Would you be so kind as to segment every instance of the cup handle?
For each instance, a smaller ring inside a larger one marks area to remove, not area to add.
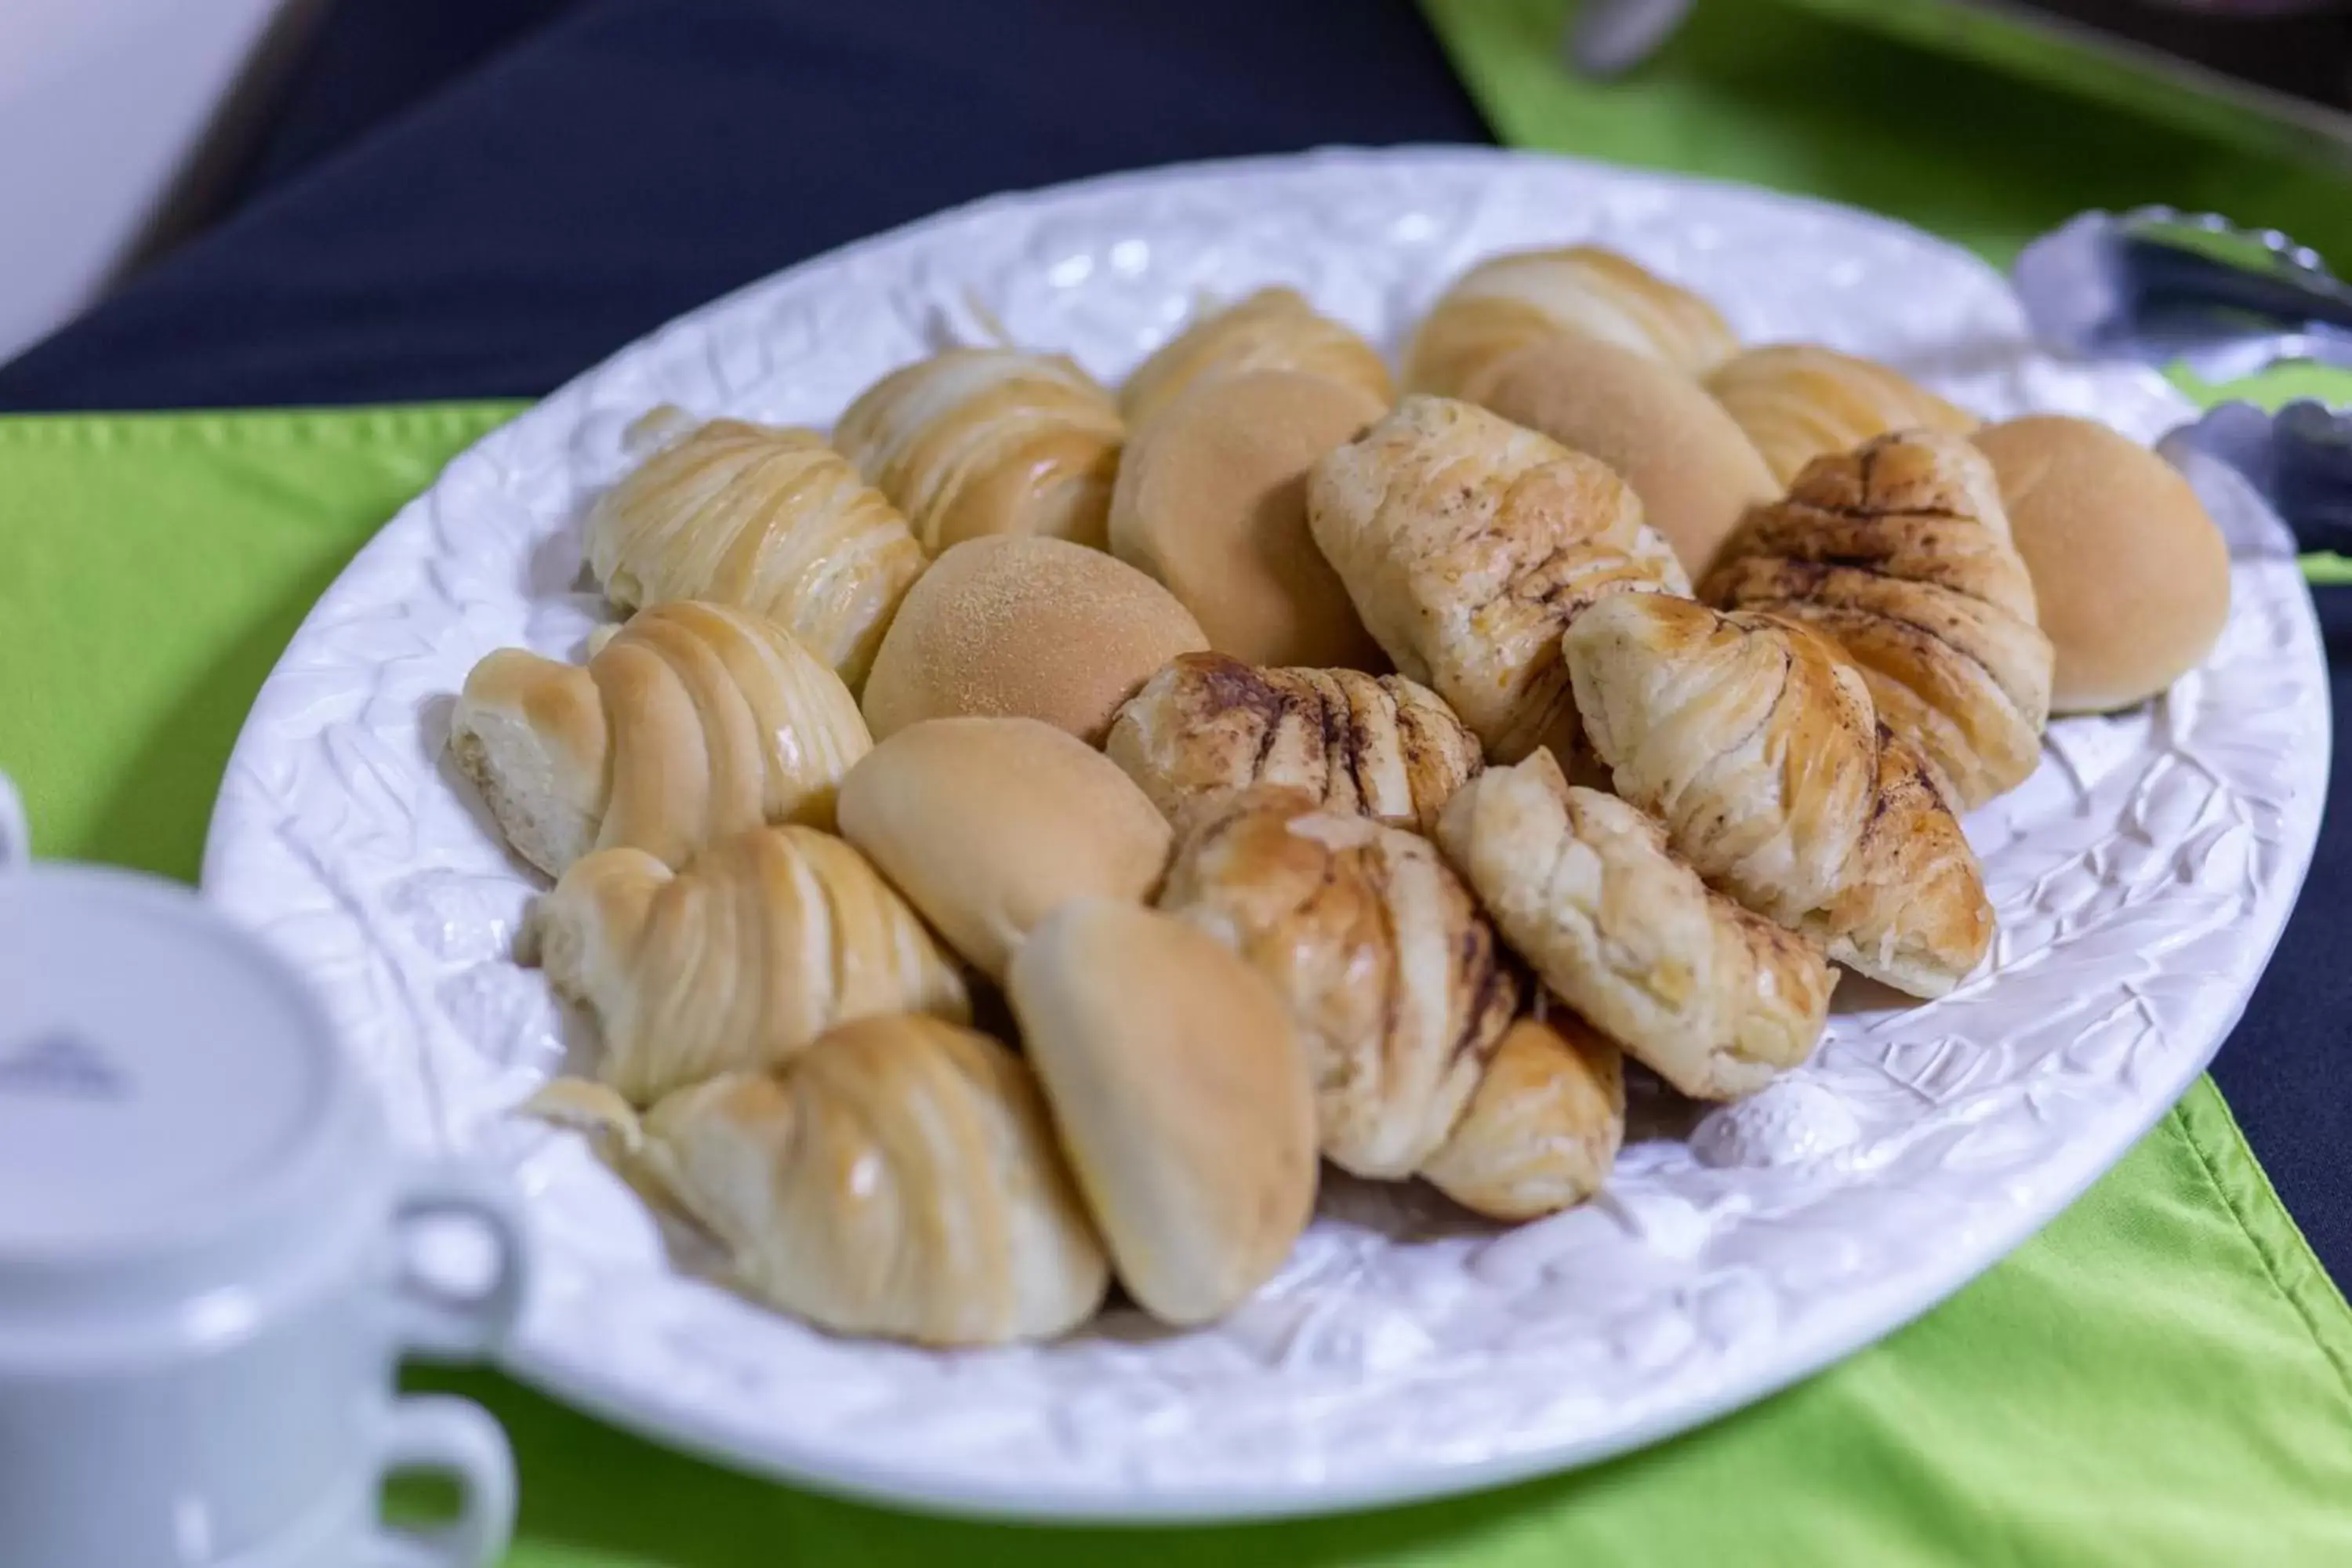
[[[0,773],[0,872],[23,868],[31,858],[30,835],[20,797],[5,773]]]
[[[391,1404],[377,1441],[376,1465],[379,1477],[422,1472],[446,1475],[459,1484],[462,1500],[456,1519],[424,1527],[379,1526],[371,1540],[370,1568],[490,1568],[503,1554],[511,1536],[518,1492],[510,1450],[499,1425],[478,1405],[450,1395],[404,1397]]]
[[[520,1315],[525,1297],[528,1255],[522,1223],[504,1183],[488,1173],[458,1167],[436,1165],[418,1170],[404,1181],[393,1222],[400,1261],[394,1294],[395,1331],[404,1349],[431,1358],[468,1359],[493,1349],[509,1335]],[[447,1216],[470,1221],[491,1239],[498,1254],[493,1279],[484,1289],[468,1295],[457,1295],[438,1288],[416,1270],[414,1256],[414,1231],[424,1222]]]

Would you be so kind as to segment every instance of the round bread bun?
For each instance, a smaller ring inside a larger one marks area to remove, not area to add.
[[[1313,541],[1306,518],[1306,474],[1315,461],[1382,416],[1386,406],[1360,386],[1290,369],[1213,375],[1192,384],[1130,436],[1109,506],[1108,538],[1112,553],[1160,581],[1197,617],[1213,648],[1255,665],[1378,669],[1387,665],[1336,574]]]
[[[924,721],[899,731],[869,753],[842,782],[837,809],[842,835],[861,850],[965,959],[1000,983],[1014,949],[1035,925],[1073,897],[1094,896],[1140,902],[1156,888],[1168,860],[1172,831],[1151,802],[1118,765],[1071,735],[1043,721],[1021,717],[962,717]]]
[[[2228,544],[2185,479],[2162,458],[2103,424],[2063,416],[2032,416],[1981,429],[1973,437],[1994,468],[2014,541],[2034,583],[2040,626],[2055,648],[2053,712],[2104,711],[2132,705],[2161,691],[2203,659],[2221,634],[2231,603]]]
[[[1123,902],[1085,899],[1066,903],[1037,927],[1012,959],[1009,999],[1080,1186],[1122,1280],[1139,1303],[1162,1321],[1180,1325],[1208,1321],[1240,1303],[1277,1270],[1310,1218],[1317,1181],[1317,1129],[1307,1059],[1280,993],[1255,967],[1211,936],[1176,918]]]
[[[1098,746],[1118,707],[1175,655],[1209,647],[1199,625],[1177,600],[1147,575],[1097,550],[1045,536],[990,536],[960,542],[940,555],[910,589],[877,654],[862,700],[868,728],[877,740],[926,719],[968,715],[1034,717]]]
[[[1748,506],[1774,500],[1781,491],[1766,462],[1742,428],[1697,380],[1659,359],[1595,339],[1555,335],[1536,341],[1481,366],[1465,384],[1465,399],[1601,461],[1621,476],[1641,499],[1647,521],[1669,542],[1684,567],[1696,579]]]

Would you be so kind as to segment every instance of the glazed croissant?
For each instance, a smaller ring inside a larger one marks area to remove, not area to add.
[[[747,612],[688,600],[642,611],[602,643],[585,666],[566,665],[519,649],[499,649],[475,665],[455,706],[448,742],[453,763],[479,790],[501,832],[522,858],[553,876],[594,848],[635,847],[675,868],[718,837],[764,822],[831,826],[837,781],[872,744],[857,706],[837,676],[778,625]]]
[[[1554,994],[1684,1093],[1704,1099],[1740,1098],[1805,1059],[1822,1029],[1833,979],[1821,947],[1707,888],[1696,871],[1668,849],[1664,827],[1621,799],[1568,784],[1551,756],[1539,752],[1514,767],[1491,769],[1454,795],[1439,826],[1439,842],[1512,944]]]
[[[1748,435],[1780,484],[1787,485],[1817,456],[1847,451],[1893,429],[1922,428],[1964,435],[1977,427],[1975,416],[1919,386],[1890,367],[1815,345],[1779,344],[1750,349],[1716,368],[1706,378],[1707,388]]]
[[[1318,1133],[1325,1156],[1360,1176],[1400,1179],[1412,1174],[1445,1141],[1478,1083],[1486,1059],[1513,1016],[1517,986],[1471,896],[1423,838],[1363,817],[1328,811],[1303,791],[1261,786],[1202,812],[1180,849],[1160,897],[1161,907],[1223,941],[1267,975],[1288,1002],[1315,1077]]]
[[[896,510],[814,432],[718,418],[676,436],[601,498],[586,521],[586,557],[610,600],[624,612],[685,598],[746,608],[777,621],[856,689],[901,596],[924,566],[924,554]],[[659,409],[651,418],[681,417]]]
[[[1752,510],[1723,547],[1701,595],[1719,607],[1763,610],[1808,624],[1833,639],[1864,673],[1881,721],[1917,746],[1958,810],[1969,810],[2023,782],[2035,767],[2049,709],[2053,654],[2038,626],[2034,584],[2015,548],[1990,465],[1966,438],[1926,430],[1878,437],[1852,453],[1817,458],[1803,470],[1785,500]]]
[[[1362,814],[1391,825],[1429,831],[1448,797],[1483,765],[1477,741],[1435,694],[1402,676],[1371,677],[1350,669],[1259,668],[1221,653],[1180,654],[1122,706],[1109,731],[1105,750],[1173,824],[1200,804],[1261,783],[1302,788],[1330,811]]]
[[[1444,1144],[1423,1163],[1421,1174],[1456,1202],[1488,1217],[1511,1222],[1532,1219],[1578,1205],[1603,1186],[1623,1139],[1625,1110],[1624,1082],[1618,1046],[1564,1011],[1514,1022],[1500,1038],[1465,1109]]]
[[[1585,607],[1609,595],[1637,591],[1688,592],[1687,580],[1670,547],[1644,524],[1638,499],[1607,467],[1466,403],[1414,395],[1360,437],[1320,458],[1309,476],[1308,513],[1314,538],[1342,580],[1366,626],[1404,675],[1434,689],[1500,762],[1517,761],[1539,744],[1572,745],[1576,723],[1558,637]]]
[[[1916,750],[1878,721],[1866,682],[1824,638],[1799,625],[1756,612],[1719,613],[1689,600],[1654,595],[1615,596],[1580,617],[1564,637],[1565,652],[1586,734],[1624,800],[1662,820],[1674,850],[1705,878],[1758,912],[1822,942],[1831,958],[1915,995],[1939,996],[1965,978],[1989,946],[1993,923],[1976,858]]]
[[[720,1071],[761,1068],[789,1058],[838,1022],[885,1013],[920,1011],[962,1023],[971,1014],[963,976],[911,909],[850,845],[812,828],[751,828],[709,846],[679,872],[638,849],[606,849],[582,858],[529,911],[518,941],[518,958],[543,968],[554,991],[594,1017],[601,1043],[596,1076],[634,1103],[643,1104]]]
[[[899,368],[866,390],[846,410],[833,432],[835,446],[903,513],[926,552],[934,556],[963,540],[992,534],[1046,534],[1100,548],[1125,426],[1110,395],[1068,359],[994,348],[956,348]]]
[[[1394,402],[1395,389],[1379,353],[1349,328],[1318,312],[1296,289],[1276,286],[1256,291],[1234,304],[1203,317],[1150,355],[1129,377],[1118,394],[1120,411],[1129,427],[1138,428],[1192,385],[1208,375],[1265,370],[1288,370],[1323,376],[1360,388],[1382,406]]]
[[[1055,1337],[1090,1318],[1108,1289],[1108,1263],[1077,1196],[1034,1078],[1024,1061],[991,1038],[926,1016],[883,1016],[842,1025],[786,1063],[716,1077],[669,1094],[642,1117],[604,1086],[560,1079],[526,1106],[528,1113],[591,1130],[623,1174],[657,1201],[681,1211],[723,1246],[738,1289],[834,1332],[889,1336],[931,1345],[977,1345]]]
[[[1458,395],[1475,374],[1498,357],[1539,338],[1569,333],[1597,339],[1662,360],[1692,375],[1703,375],[1737,353],[1738,341],[1717,311],[1706,300],[1664,280],[1621,255],[1592,245],[1506,253],[1479,264],[1455,280],[1425,318],[1408,349],[1405,380],[1408,392]]]

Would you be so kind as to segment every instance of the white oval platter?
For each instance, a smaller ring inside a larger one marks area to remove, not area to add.
[[[1923,1311],[2018,1244],[2121,1155],[2192,1079],[2236,1019],[2288,913],[2315,838],[2328,759],[2326,679],[2309,600],[2278,522],[2242,493],[2207,484],[2235,554],[2232,618],[2208,666],[2141,710],[2056,724],[2034,779],[1969,821],[2000,921],[1988,969],[1942,1002],[1895,1009],[1850,983],[1815,1060],[1753,1101],[1636,1136],[1599,1201],[1515,1232],[1471,1222],[1424,1190],[1330,1182],[1317,1223],[1276,1280],[1221,1326],[1178,1334],[1123,1314],[1055,1346],[949,1354],[830,1338],[714,1288],[577,1140],[507,1114],[563,1058],[562,1026],[537,975],[508,962],[509,939],[534,886],[440,759],[449,699],[476,658],[504,644],[572,657],[603,609],[580,585],[579,517],[618,470],[621,427],[655,403],[822,426],[878,374],[996,318],[1014,338],[1115,378],[1178,327],[1199,298],[1287,282],[1391,349],[1452,275],[1498,248],[1588,239],[1616,247],[1715,300],[1748,341],[1805,338],[1887,359],[1990,417],[2043,407],[2095,414],[2147,441],[2185,419],[2187,405],[2143,370],[2058,365],[2034,353],[2001,279],[1967,254],[1890,222],[1817,202],[1548,157],[1464,149],[1329,153],[1150,172],[982,202],[788,269],[681,319],[588,373],[457,458],[358,556],[311,612],[256,703],[229,767],[208,843],[205,888],[315,979],[412,1147],[473,1156],[511,1171],[528,1195],[541,1265],[510,1370],[623,1424],[728,1462],[832,1489],[962,1513],[1173,1520],[1308,1512],[1460,1490],[1600,1458],[1700,1422],[1800,1378]]]

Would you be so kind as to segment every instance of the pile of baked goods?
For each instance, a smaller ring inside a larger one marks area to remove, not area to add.
[[[1605,1184],[1624,1132],[1624,1057],[1685,1097],[1742,1098],[1806,1061],[1822,1031],[1838,965],[1925,999],[1968,983],[1990,946],[1994,917],[1958,817],[2029,776],[2050,714],[2137,703],[2198,662],[2228,614],[2227,552],[2185,482],[2146,450],[2093,423],[2044,416],[1988,427],[1888,368],[1810,344],[1743,347],[1707,302],[1608,252],[1583,247],[1495,258],[1458,279],[1412,337],[1400,395],[1379,353],[1292,290],[1272,288],[1194,323],[1111,392],[1061,356],[959,348],[891,372],[829,434],[655,411],[631,432],[636,463],[586,518],[586,562],[617,613],[574,664],[503,649],[476,666],[455,709],[448,746],[515,852],[554,879],[527,917],[517,952],[593,1024],[593,1073],[542,1089],[530,1112],[583,1127],[639,1190],[717,1238],[740,1290],[831,1331],[956,1345],[1050,1337],[1087,1321],[1113,1284],[1170,1324],[1214,1320],[1272,1277],[1311,1217],[1321,1161],[1375,1182],[1423,1179],[1480,1215],[1524,1222],[1580,1204]]]

